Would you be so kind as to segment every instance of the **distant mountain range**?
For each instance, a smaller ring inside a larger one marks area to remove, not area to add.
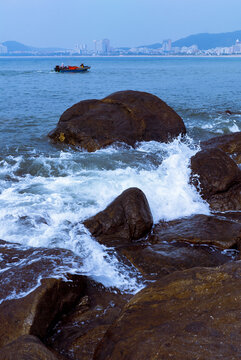
[[[32,52],[37,51],[43,53],[47,53],[57,51],[63,51],[66,49],[60,48],[40,48],[28,46],[16,41],[6,41],[1,44],[7,47],[8,52],[28,52]]]
[[[172,46],[183,47],[181,46],[186,46],[188,47],[192,45],[197,45],[200,50],[205,50],[218,47],[229,47],[235,44],[235,42],[237,39],[241,40],[241,30],[237,31],[225,33],[221,33],[215,34],[204,33],[193,35],[191,35],[185,38],[183,38],[172,43]]]
[[[193,45],[197,45],[200,50],[206,50],[218,47],[229,47],[235,44],[235,42],[237,39],[241,40],[241,30],[237,31],[224,33],[219,33],[215,34],[205,33],[198,34],[187,36],[189,37],[182,38],[172,43],[173,48],[174,47],[181,47],[185,46],[189,47]],[[160,43],[156,43],[151,45],[139,46],[142,47],[146,47],[152,49],[156,49],[161,48],[162,44]]]
[[[189,47],[193,45],[197,45],[200,50],[206,50],[218,47],[229,47],[235,44],[235,42],[237,39],[241,40],[241,30],[232,32],[214,34],[206,33],[197,34],[182,38],[172,43],[172,47],[182,47],[184,46]],[[17,52],[21,53],[32,52],[37,52],[41,54],[47,54],[57,52],[66,51],[66,49],[60,48],[40,48],[28,46],[18,42],[14,41],[6,41],[1,44],[7,47],[8,53]],[[162,47],[162,43],[153,43],[155,44],[138,46],[139,49],[143,47],[151,49],[158,49]],[[121,48],[127,50],[130,48]]]

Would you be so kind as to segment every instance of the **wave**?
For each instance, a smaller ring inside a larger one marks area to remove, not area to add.
[[[91,153],[70,150],[61,151],[50,156],[42,153],[32,152],[16,156],[8,156],[5,160],[1,160],[0,185],[0,238],[13,243],[18,243],[22,246],[50,249],[59,248],[70,251],[81,259],[82,263],[75,266],[74,261],[64,267],[62,271],[76,272],[88,275],[108,286],[116,286],[121,289],[134,292],[143,285],[139,278],[139,274],[131,267],[126,266],[119,262],[114,251],[106,248],[95,241],[82,224],[83,220],[102,210],[123,191],[130,187],[138,187],[146,194],[155,222],[162,220],[170,220],[195,214],[209,214],[209,206],[200,196],[196,188],[189,184],[190,170],[190,159],[199,149],[188,137],[184,142],[179,138],[168,144],[155,142],[139,143],[134,150],[114,146]]]

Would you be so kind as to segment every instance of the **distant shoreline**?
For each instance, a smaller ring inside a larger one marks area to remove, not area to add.
[[[75,59],[84,58],[137,58],[183,58],[181,59],[190,58],[205,58],[209,59],[214,58],[241,58],[241,54],[236,54],[238,55],[114,55],[106,56],[98,55],[94,56],[88,55],[0,55],[0,59],[8,59],[29,58],[34,59],[43,58],[77,58]]]

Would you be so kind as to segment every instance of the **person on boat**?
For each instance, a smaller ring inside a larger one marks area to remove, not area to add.
[[[84,64],[83,63],[79,66],[82,68],[84,68]]]

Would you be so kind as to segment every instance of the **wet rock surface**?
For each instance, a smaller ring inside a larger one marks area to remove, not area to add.
[[[28,295],[20,299],[6,300],[0,306],[0,320],[1,324],[0,331],[0,346],[6,345],[22,335],[34,335],[42,339],[46,334],[48,330],[64,312],[68,312],[70,308],[74,306],[84,292],[84,289],[86,285],[86,278],[81,276],[72,281],[64,281],[60,279],[43,279],[39,287]]]
[[[136,294],[125,307],[121,315],[117,320],[107,331],[103,339],[99,344],[95,352],[94,360],[122,359],[134,360],[153,359],[163,359],[188,360],[199,359],[203,360],[210,359],[227,359],[238,360],[241,356],[241,324],[240,317],[241,295],[241,262],[238,261],[215,268],[195,268],[174,273],[163,278]]]
[[[228,138],[222,138],[203,145],[204,149],[191,158],[192,177],[191,181],[200,191],[203,198],[208,201],[214,213],[210,216],[197,215],[167,222],[161,221],[153,227],[153,218],[145,195],[139,188],[129,188],[121,194],[104,210],[84,221],[86,227],[97,241],[109,247],[108,252],[113,252],[121,263],[134,266],[142,276],[146,288],[134,295],[107,288],[86,277],[79,275],[68,275],[68,281],[53,278],[42,280],[41,285],[23,298],[3,301],[0,305],[0,359],[15,359],[17,353],[19,359],[117,360],[170,359],[180,360],[241,359],[241,322],[240,318],[241,296],[241,262],[236,260],[240,258],[241,238],[241,211],[241,171],[235,163],[225,152],[236,156],[239,152],[239,134]],[[131,91],[114,93],[105,99],[83,101],[75,105],[63,114],[56,129],[49,135],[55,141],[80,146],[92,151],[119,141],[134,146],[135,142],[143,140],[167,141],[185,131],[181,118],[161,100],[150,94]],[[24,293],[44,274],[49,274],[57,267],[63,268],[67,261],[75,257],[71,251],[60,249],[34,249],[0,241],[1,269],[0,280],[3,285],[1,289],[1,299],[7,298],[16,287]],[[5,270],[9,264],[16,265],[7,278]],[[26,223],[30,220],[23,215],[19,221]],[[18,264],[21,264],[21,272],[18,276]],[[44,222],[44,218],[38,218],[38,222]]]
[[[82,265],[82,260],[71,251],[69,250],[57,248],[34,248],[15,243],[11,243],[1,240],[0,241],[0,284],[1,282],[0,291],[0,299],[2,300],[8,298],[14,297],[15,291],[23,295],[29,293],[39,285],[39,278],[50,278],[63,273],[62,269],[59,273],[57,269],[69,268],[73,261],[80,266]]]
[[[218,148],[222,150],[226,153],[230,155],[232,155],[232,157],[236,163],[240,164],[241,162],[241,132],[238,132],[230,134],[215,137],[210,139],[206,141],[201,142],[201,145],[200,143],[202,149],[207,149]]]
[[[144,279],[151,280],[157,280],[176,271],[185,270],[194,267],[214,267],[231,261],[235,258],[238,258],[238,251],[231,251],[226,254],[221,252],[218,248],[199,245],[191,245],[186,243],[176,242],[169,243],[163,242],[146,245],[138,245],[126,246],[117,250],[131,262],[139,271],[143,275]]]
[[[163,241],[182,241],[197,244],[213,245],[222,249],[237,248],[239,243],[241,242],[241,224],[235,221],[227,219],[221,216],[197,215],[167,222],[160,222],[153,228],[153,233],[148,239],[153,243]]]
[[[241,208],[241,172],[236,163],[226,154],[221,149],[213,148],[215,149],[203,150],[201,151],[191,158],[191,162],[192,176],[191,181],[200,191],[203,198],[208,201],[212,209],[217,211],[240,210]]]
[[[103,285],[90,281],[87,286],[84,297],[81,298],[77,306],[64,316],[63,316],[53,329],[45,340],[48,345],[56,351],[68,359],[79,360],[91,360],[93,357],[94,351],[97,345],[102,338],[109,327],[119,316],[124,306],[131,297],[131,295],[125,294],[121,294],[119,290],[115,289],[106,289]]]
[[[68,144],[80,146],[88,151],[94,151],[112,144],[116,142],[122,142],[134,147],[135,142],[156,140],[155,141],[167,142],[181,134],[186,134],[185,126],[180,116],[164,102],[156,96],[145,92],[133,91],[128,90],[114,93],[101,100],[89,100],[81,101],[65,111],[60,118],[59,122],[55,130],[49,133],[49,137],[55,142],[60,142]]]
[[[44,345],[37,337],[30,335],[25,335],[20,337],[16,340],[7,345],[0,349],[0,359],[3,360],[61,360],[62,358],[55,356],[51,351],[47,349]]]
[[[149,205],[145,195],[139,188],[129,188],[116,198],[107,208],[96,215],[86,220],[84,224],[95,238],[97,238],[99,242],[108,246],[119,245],[126,242],[137,240],[147,234],[151,229],[153,224],[153,220]]]

